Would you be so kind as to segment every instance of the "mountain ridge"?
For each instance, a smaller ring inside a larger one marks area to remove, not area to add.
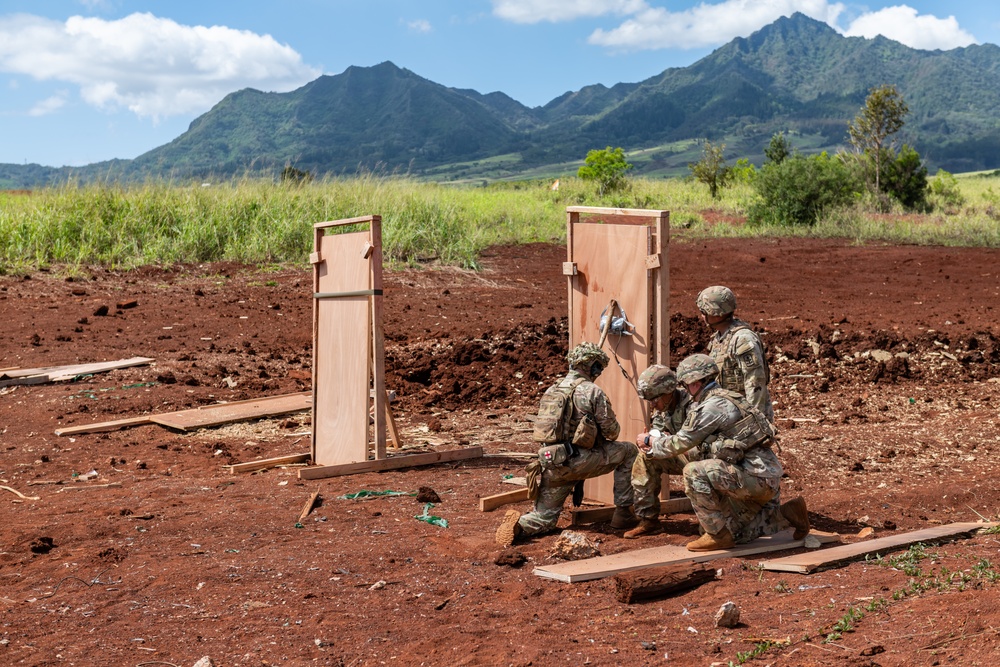
[[[1000,47],[988,43],[943,51],[921,51],[884,38],[844,37],[827,25],[798,13],[782,18],[748,36],[734,39],[687,67],[673,67],[637,83],[595,84],[561,94],[542,106],[528,107],[500,91],[486,93],[443,86],[387,61],[371,67],[351,66],[338,75],[324,75],[289,93],[267,93],[248,88],[227,95],[174,140],[130,160],[115,160],[77,168],[52,168],[35,165],[0,165],[0,186],[29,187],[66,178],[217,178],[257,171],[277,172],[287,165],[318,175],[339,175],[381,169],[446,180],[511,177],[581,160],[588,150],[611,145],[644,153],[635,173],[653,175],[680,171],[696,155],[698,140],[726,141],[729,155],[758,159],[773,132],[784,131],[805,151],[834,150],[844,145],[847,127],[872,87],[891,83],[899,88],[911,109],[901,138],[916,148],[932,166],[962,171],[1000,167]]]

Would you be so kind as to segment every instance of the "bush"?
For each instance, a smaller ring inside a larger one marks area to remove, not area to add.
[[[928,187],[930,204],[933,208],[948,211],[958,209],[965,203],[965,199],[960,190],[957,179],[949,172],[939,169],[937,173],[930,181]]]
[[[824,210],[849,204],[860,189],[860,184],[841,160],[831,157],[825,152],[819,155],[807,157],[796,155],[786,158],[779,163],[771,162],[764,165],[757,175],[755,186],[759,199],[748,208],[748,220],[751,225],[813,225]]]

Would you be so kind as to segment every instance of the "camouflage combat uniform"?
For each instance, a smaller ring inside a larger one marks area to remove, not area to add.
[[[745,543],[764,535],[774,534],[790,526],[780,511],[780,482],[782,467],[775,454],[766,446],[755,446],[746,451],[739,462],[729,463],[716,457],[712,445],[732,435],[727,431],[743,418],[738,403],[747,411],[751,407],[741,395],[722,389],[714,380],[695,398],[684,425],[675,435],[651,439],[650,457],[663,459],[698,450],[702,459],[687,464],[683,470],[686,495],[691,501],[702,528],[714,536],[727,527],[737,543]]]
[[[739,393],[746,397],[749,403],[758,409],[770,420],[775,420],[768,388],[769,374],[763,345],[758,335],[750,329],[748,324],[734,317],[725,331],[717,332],[711,338],[708,354],[714,359],[720,370],[718,381],[723,388]]]
[[[633,504],[634,495],[631,483],[631,472],[638,449],[634,443],[614,440],[620,433],[620,426],[605,393],[588,378],[581,383],[573,394],[573,408],[568,431],[572,434],[585,415],[592,415],[597,424],[599,432],[598,442],[590,450],[575,448],[575,453],[562,464],[544,469],[541,476],[539,495],[533,511],[520,517],[518,523],[524,535],[535,535],[553,529],[556,525],[564,503],[578,481],[614,472],[614,502],[617,507],[627,507]],[[586,375],[571,369],[559,384],[566,386]]]
[[[691,449],[681,457],[655,458],[641,451],[638,454],[632,468],[632,485],[635,492],[635,512],[640,518],[657,519],[660,513],[661,474],[681,475],[686,462],[700,458],[699,450]],[[673,435],[681,430],[692,402],[690,395],[682,387],[673,390],[677,400],[671,413],[654,409],[651,419],[651,427],[666,435]]]

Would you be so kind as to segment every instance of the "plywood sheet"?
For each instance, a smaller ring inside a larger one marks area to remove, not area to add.
[[[804,540],[794,540],[790,529],[777,534],[760,538],[752,542],[729,549],[704,552],[690,552],[682,545],[669,545],[637,550],[536,568],[533,573],[538,576],[570,583],[604,578],[622,572],[687,562],[705,562],[722,558],[741,557],[755,554],[801,547]],[[822,542],[833,542],[839,539],[838,534],[814,531],[810,533]]]
[[[369,295],[316,300],[316,347],[314,351],[315,397],[313,454],[315,464],[333,465],[365,461],[368,456],[368,426],[370,379],[371,312]],[[318,251],[323,260],[316,266],[318,280],[315,285],[318,293],[338,293],[371,290],[370,260],[363,255],[371,234],[366,231],[342,234],[328,234],[317,236]]]
[[[117,369],[147,364],[153,361],[153,358],[137,357],[114,361],[25,369],[11,370],[0,374],[0,387],[21,384],[36,384],[54,381],[71,379],[79,375],[99,373]]]
[[[944,525],[896,535],[850,544],[841,545],[830,549],[815,550],[778,559],[764,561],[760,564],[767,570],[809,573],[820,568],[851,560],[860,556],[873,553],[886,552],[921,542],[931,541],[968,533],[983,528],[988,528],[998,524],[969,522]]]
[[[147,419],[151,422],[183,431],[245,420],[308,410],[312,407],[311,391],[300,393],[206,406],[194,409],[161,414],[148,415]]]
[[[634,386],[637,376],[651,363],[650,314],[651,299],[650,274],[644,261],[650,249],[651,228],[647,226],[575,222],[573,226],[569,260],[576,263],[577,274],[572,276],[570,345],[586,341],[597,343],[600,337],[599,325],[601,314],[612,298],[618,302],[636,328],[633,336],[608,336],[603,348],[612,360],[609,366],[595,382],[607,393],[622,429],[618,439],[631,441],[646,428],[646,406],[636,393]],[[613,503],[613,476],[606,476],[586,481],[585,496],[604,503]],[[624,376],[615,359],[616,355],[628,377]]]

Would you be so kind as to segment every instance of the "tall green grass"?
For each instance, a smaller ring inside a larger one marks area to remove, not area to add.
[[[1000,176],[959,178],[965,201],[958,209],[917,216],[879,216],[859,206],[829,213],[814,227],[792,228],[751,227],[739,222],[755,195],[750,185],[740,184],[724,189],[719,200],[711,199],[705,186],[683,179],[633,179],[630,190],[598,199],[592,185],[575,178],[561,178],[559,190],[552,190],[550,181],[498,183],[484,187],[435,185],[401,177],[368,174],[346,179],[331,179],[294,186],[262,180],[240,180],[208,186],[167,184],[67,186],[37,190],[29,195],[0,194],[0,270],[53,264],[76,265],[98,264],[116,268],[225,260],[250,263],[305,263],[313,245],[313,223],[369,215],[382,216],[384,256],[391,263],[441,262],[475,269],[479,253],[490,245],[565,241],[566,206],[579,205],[670,210],[672,226],[686,238],[721,236],[804,236],[843,237],[860,242],[874,241],[1000,247]],[[709,211],[729,222],[707,221]]]

